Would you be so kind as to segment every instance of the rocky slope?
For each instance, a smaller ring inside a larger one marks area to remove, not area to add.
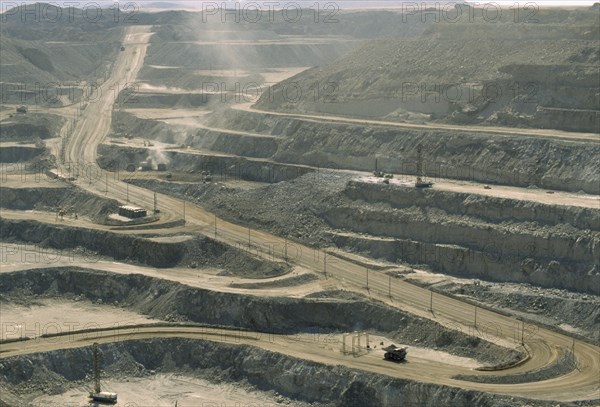
[[[328,333],[352,331],[359,329],[385,333],[395,340],[420,346],[433,347],[458,355],[473,358],[492,365],[518,360],[521,352],[495,345],[468,332],[448,329],[436,322],[384,305],[363,299],[266,297],[218,292],[188,286],[175,282],[138,275],[122,275],[72,267],[43,269],[0,274],[3,300],[10,302],[12,297],[18,298],[44,296],[76,297],[81,295],[94,302],[115,303],[156,319],[200,323],[275,333],[290,334],[301,332],[311,332],[324,335]]]
[[[93,220],[100,221],[104,220],[109,213],[116,213],[119,205],[117,201],[102,198],[92,194],[84,192],[69,186],[64,185],[59,187],[45,188],[37,188],[33,187],[25,188],[10,188],[0,186],[0,208],[19,210],[37,210],[51,212],[55,212],[60,208],[66,209],[68,217],[76,212],[80,216],[88,216]],[[32,179],[36,175],[31,175]]]
[[[30,112],[25,115],[20,114],[16,114],[11,117],[7,118],[0,122],[0,141],[29,142],[34,142],[41,140],[58,137],[60,130],[65,123],[65,119],[56,115]]]
[[[414,174],[416,170],[416,146],[422,143],[423,149],[424,170],[430,178],[452,178],[525,187],[531,186],[577,192],[600,193],[600,165],[596,159],[600,154],[600,144],[588,142],[514,135],[500,135],[492,133],[396,128],[392,126],[378,126],[324,122],[290,118],[254,112],[230,111],[209,117],[209,124],[214,127],[222,127],[250,132],[283,136],[278,149],[272,158],[277,161],[306,164],[323,167],[372,171],[377,158],[379,169],[388,172],[406,174]]]
[[[228,272],[249,278],[281,275],[290,269],[284,264],[263,260],[242,249],[226,245],[206,237],[195,237],[189,240],[169,242],[108,231],[102,231],[65,225],[56,225],[27,220],[13,220],[0,217],[0,240],[7,242],[24,242],[56,249],[66,249],[81,248],[85,259],[90,263],[97,261],[100,257],[104,257],[162,268],[181,266],[197,267],[204,265],[221,268]]]
[[[286,165],[306,165],[323,168],[371,171],[376,167],[386,172],[414,175],[416,171],[417,145],[423,145],[424,171],[431,180],[446,178],[523,187],[534,187],[600,194],[600,165],[596,159],[600,154],[600,144],[590,141],[569,140],[556,137],[538,137],[480,132],[397,128],[392,126],[378,125],[347,124],[282,117],[266,113],[226,110],[207,116],[207,126],[214,128],[228,129],[228,132],[189,126],[173,126],[160,122],[137,119],[127,114],[118,114],[119,121],[114,128],[115,134],[131,131],[133,135],[144,133],[150,138],[177,146],[192,146],[207,150],[205,154],[218,153],[267,159]],[[107,156],[101,160],[106,167],[111,165],[107,160],[117,155],[122,164],[135,154],[140,161],[144,158],[142,150],[136,152],[113,145],[101,146],[100,153]],[[182,168],[193,169],[193,156],[182,151],[173,162]],[[195,159],[205,163],[208,158],[197,154]],[[217,155],[212,159],[231,161]],[[196,164],[195,168],[202,168],[202,164]]]
[[[245,345],[234,345],[183,339],[157,339],[138,341],[127,341],[99,346],[111,376],[120,377],[126,375],[136,377],[147,375],[149,371],[168,372],[180,372],[209,379],[215,383],[231,382],[248,384],[264,391],[273,390],[290,399],[320,407],[371,407],[380,406],[391,407],[404,406],[434,407],[442,405],[452,407],[471,405],[486,407],[514,407],[527,405],[534,407],[551,407],[554,403],[489,394],[433,384],[418,383],[410,380],[393,378],[346,368],[342,366],[329,366],[266,351]],[[22,397],[28,398],[43,392],[59,393],[79,383],[90,382],[86,376],[91,369],[91,356],[91,348],[72,349],[8,358],[0,363],[2,398],[10,404]],[[566,407],[593,405],[593,401],[577,403],[560,403]]]
[[[216,184],[194,184],[159,182],[146,180],[131,181],[139,185],[189,199],[233,221],[254,226],[316,246],[335,245],[376,258],[428,267],[437,272],[496,281],[528,282],[535,285],[598,293],[599,281],[599,212],[594,209],[562,207],[498,198],[433,190],[417,191],[413,188],[353,181],[352,176],[323,172],[308,174],[291,181],[248,190],[229,188]]]
[[[598,9],[550,10],[536,10],[534,25],[511,19],[514,10],[503,8],[501,18],[484,21],[480,9],[470,9],[480,20],[465,17],[466,10],[457,21],[444,20],[429,27],[420,37],[408,40],[395,38],[371,42],[328,65],[314,68],[276,85],[271,94],[262,96],[257,105],[262,108],[284,111],[324,112],[328,113],[375,117],[404,121],[438,121],[470,124],[477,123],[562,129],[596,133],[600,127],[600,105],[598,81],[600,55],[598,51]],[[312,95],[324,84],[334,84],[328,89],[320,89],[323,98],[286,98],[285,87],[299,87],[304,95]],[[556,120],[556,114],[565,120]],[[420,17],[419,12],[410,19]]]

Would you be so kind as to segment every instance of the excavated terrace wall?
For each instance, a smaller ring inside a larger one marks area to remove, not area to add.
[[[86,248],[85,259],[90,263],[97,261],[100,256],[107,256],[116,260],[136,262],[154,267],[172,267],[178,265],[199,265],[208,264],[215,267],[224,267],[228,270],[239,274],[248,271],[261,274],[265,276],[282,274],[286,268],[280,264],[255,258],[251,253],[216,241],[206,237],[201,237],[187,241],[171,243],[167,242],[157,242],[152,240],[125,234],[61,225],[48,224],[30,220],[16,220],[0,218],[0,240],[8,242],[27,242],[57,249]]]
[[[45,149],[36,147],[26,146],[2,146],[0,149],[0,163],[11,163],[24,162],[29,161],[40,155],[44,153]]]
[[[555,128],[559,128],[571,131],[586,131],[592,133],[596,133],[600,132],[600,111],[588,110],[565,109],[553,108],[540,108],[534,119],[533,123],[539,127]]]
[[[247,136],[206,129],[198,129],[194,135],[188,139],[186,143],[194,147],[203,148],[234,155],[257,158],[269,158],[275,154],[280,140],[272,137]]]
[[[443,191],[435,189],[419,189],[354,181],[349,181],[343,194],[353,200],[360,200],[370,203],[386,203],[395,208],[426,207],[439,209],[451,214],[463,216],[473,216],[486,221],[497,223],[508,221],[526,221],[535,222],[541,225],[569,224],[578,229],[600,231],[600,209],[560,205],[553,205],[521,200],[471,194],[467,193]]]
[[[372,238],[358,235],[352,236],[345,234],[332,234],[331,237],[336,246],[368,254],[370,256],[394,262],[404,262],[415,265],[428,265],[433,271],[463,277],[504,282],[522,282],[549,288],[560,288],[596,294],[600,294],[600,276],[597,271],[597,267],[587,272],[571,269],[559,262],[535,258],[518,256],[490,251],[482,251],[456,245],[421,242],[409,239],[379,238]]]
[[[322,217],[337,230],[352,230],[355,234],[332,232],[330,236],[337,245],[389,260],[428,265],[435,271],[457,275],[502,281],[526,282],[547,287],[555,287],[600,294],[600,234],[598,230],[598,209],[563,207],[506,199],[432,190],[423,190],[379,184],[350,182],[343,193],[357,203],[329,209]]]
[[[70,187],[61,187],[39,188],[32,187],[24,188],[9,188],[0,186],[0,208],[23,210],[30,210],[34,209],[51,211],[53,212],[60,208],[68,208],[68,215],[72,211],[76,211],[80,215],[87,215],[94,219],[103,219],[108,213],[116,213],[119,205],[117,201],[101,197]]]
[[[228,132],[197,127],[193,126],[193,118],[189,118],[191,122],[188,126],[181,124],[173,125],[160,120],[143,119],[127,112],[113,111],[112,130],[114,134],[123,135],[123,133],[135,136],[143,135],[146,139],[158,140],[164,143],[182,145],[247,157],[262,158],[270,158],[277,150],[280,139],[269,136],[234,134]]]
[[[164,153],[169,159],[168,170],[179,171],[191,171],[199,174],[203,171],[209,171],[218,178],[234,180],[239,179],[258,182],[273,183],[291,180],[308,173],[314,172],[314,169],[296,165],[291,165],[248,159],[241,157],[211,156],[211,155],[168,151]],[[123,170],[130,166],[134,168],[138,167],[141,161],[145,161],[149,154],[149,150],[144,148],[134,148],[112,145],[101,145],[98,150],[100,155],[98,162],[101,167],[109,170],[118,169]]]
[[[263,391],[273,390],[289,398],[313,403],[318,406],[353,407],[458,407],[469,406],[492,407],[513,407],[527,405],[533,407],[550,406],[554,403],[491,394],[435,384],[395,378],[347,368],[340,365],[331,366],[292,357],[250,346],[219,343],[201,340],[170,338],[116,342],[99,346],[106,369],[110,372],[130,373],[133,378],[150,370],[198,375],[219,382],[237,382],[244,381]],[[17,390],[26,382],[49,386],[51,377],[55,383],[81,381],[88,382],[91,369],[92,348],[86,347],[11,357],[0,362],[0,388],[8,389],[1,398],[18,398]]]
[[[129,260],[156,267],[167,267],[175,265],[183,259],[182,245],[178,244],[160,243],[149,240],[127,235],[89,229],[47,224],[28,220],[15,220],[0,218],[0,237],[3,241],[32,243],[58,249],[82,247],[92,252],[88,256],[93,260],[103,256],[109,256],[117,260]]]
[[[168,124],[161,120],[142,119],[130,113],[113,111],[112,131],[114,135],[122,136],[127,135],[160,141],[164,143],[187,146],[234,155],[257,158],[270,158],[277,150],[280,139],[266,135],[246,135],[198,127],[192,125],[194,118],[190,118],[190,124],[186,126],[182,124]]]
[[[567,140],[551,137],[538,137],[475,132],[411,129],[397,127],[339,123],[290,118],[269,114],[235,110],[211,116],[208,125],[252,132],[284,136],[286,140],[279,143],[279,150],[273,157],[276,161],[326,167],[372,171],[375,167],[375,158],[378,157],[379,169],[389,172],[408,174],[416,174],[416,146],[422,143],[425,170],[430,178],[450,178],[527,187],[534,185],[543,188],[571,191],[582,191],[596,194],[600,193],[600,144],[588,141]]]
[[[600,254],[600,234],[589,236],[563,233],[551,230],[526,231],[520,230],[519,226],[506,227],[472,223],[467,221],[460,223],[448,218],[444,223],[434,222],[420,213],[408,212],[397,210],[372,209],[350,206],[330,210],[324,216],[325,220],[336,228],[374,235],[451,245],[465,246],[484,252],[489,252],[491,257],[496,256],[500,260],[510,255],[560,261],[573,266],[576,271],[588,271],[595,265],[599,265],[598,261]]]
[[[157,319],[183,321],[247,329],[267,333],[290,334],[301,332],[311,332],[326,337],[329,332],[364,330],[382,332],[404,343],[414,343],[420,346],[436,347],[461,356],[475,358],[487,364],[496,364],[519,360],[521,355],[515,350],[500,347],[480,338],[495,333],[497,328],[481,322],[481,329],[475,337],[472,332],[448,329],[433,321],[385,305],[359,300],[350,300],[310,298],[269,297],[219,292],[188,286],[175,282],[134,274],[117,274],[73,267],[30,270],[0,274],[0,288],[7,298],[13,295],[31,297],[48,295],[55,296],[84,296],[90,300],[113,304],[116,300],[120,305]]]
[[[36,143],[40,140],[56,137],[58,137],[61,129],[66,119],[63,117],[52,114],[40,113],[30,111],[26,114],[17,114],[8,119],[3,121],[0,125],[0,141],[4,142],[8,141]],[[22,104],[22,102],[16,101],[15,104]]]
[[[40,125],[25,123],[9,123],[2,123],[2,131],[0,134],[0,141],[22,141],[51,138],[53,136],[51,126],[49,125]]]

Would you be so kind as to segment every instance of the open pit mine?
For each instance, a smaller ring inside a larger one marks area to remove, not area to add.
[[[600,3],[587,2],[510,3],[341,1],[311,4],[294,2],[3,2],[0,19],[0,406],[244,407],[271,406],[330,407],[580,407],[600,406]]]

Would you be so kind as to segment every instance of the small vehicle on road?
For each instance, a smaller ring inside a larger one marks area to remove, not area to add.
[[[385,351],[384,358],[386,360],[398,362],[402,362],[406,360],[407,351],[407,347],[398,347],[393,344],[389,346],[382,349]]]

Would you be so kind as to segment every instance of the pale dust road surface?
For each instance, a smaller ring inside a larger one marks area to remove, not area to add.
[[[304,275],[315,276],[312,272],[301,267],[295,267],[288,273],[273,277],[263,278],[245,278],[232,275],[218,275],[223,269],[215,268],[196,268],[182,267],[160,268],[130,264],[109,260],[91,253],[83,255],[72,249],[56,249],[34,245],[15,244],[1,242],[0,247],[0,273],[8,273],[25,270],[53,268],[57,269],[71,267],[78,267],[94,271],[103,271],[115,274],[140,274],[151,277],[175,282],[212,291],[261,296],[283,296],[291,298],[302,298],[310,294],[324,290],[324,278],[291,284],[285,284],[287,280],[294,279]],[[69,224],[69,222],[57,221],[57,224]],[[26,219],[28,215],[24,215],[19,218],[11,219]],[[273,282],[282,285],[272,287]],[[36,213],[36,218],[41,214]]]
[[[184,338],[206,340],[235,344],[245,344],[303,359],[330,365],[341,365],[370,372],[419,381],[425,381],[459,387],[502,394],[526,395],[534,398],[547,399],[554,395],[561,401],[573,396],[573,391],[581,391],[584,381],[578,380],[577,374],[571,373],[552,380],[532,383],[500,385],[468,382],[452,379],[455,374],[473,374],[468,361],[460,362],[450,358],[455,363],[446,363],[444,358],[433,359],[426,354],[412,356],[409,362],[400,366],[383,360],[381,351],[375,349],[360,356],[350,355],[341,352],[341,341],[339,336],[322,337],[318,340],[311,334],[293,335],[279,335],[270,333],[234,330],[205,327],[152,327],[139,326],[129,328],[123,327],[92,333],[69,333],[63,336],[51,338],[39,338],[35,340],[5,344],[1,345],[2,357],[6,357],[53,350],[91,346],[94,342],[105,343],[153,338]],[[557,394],[558,388],[563,388],[566,381],[573,385],[569,396],[563,393]],[[555,359],[556,352],[548,351],[545,357]],[[584,391],[581,396],[590,394]]]
[[[264,110],[253,107],[251,102],[238,104],[231,106],[235,109],[272,115],[303,119],[308,120],[339,122],[353,124],[384,126],[412,129],[433,130],[448,130],[460,132],[479,133],[492,133],[507,136],[523,136],[543,138],[547,137],[558,138],[573,141],[600,143],[600,134],[594,133],[588,133],[572,132],[550,129],[529,129],[486,126],[462,126],[433,123],[420,124],[412,123],[403,123],[381,120],[355,118],[323,114],[308,114],[277,112]]]

